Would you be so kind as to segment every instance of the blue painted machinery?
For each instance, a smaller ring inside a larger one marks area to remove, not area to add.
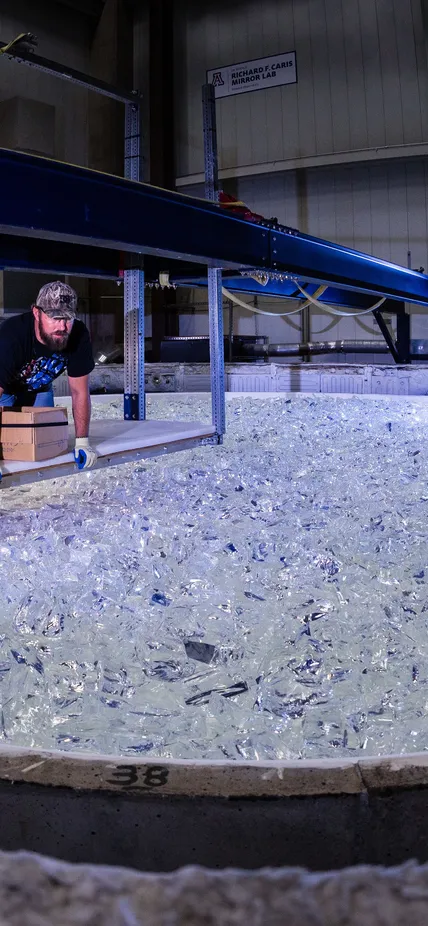
[[[138,265],[138,258],[144,255],[162,258],[162,266],[168,268],[169,259],[185,261],[187,272],[170,276],[184,285],[197,285],[204,282],[197,265],[215,267],[226,272],[229,288],[233,287],[230,270],[240,280],[239,291],[295,298],[299,294],[294,281],[329,285],[324,300],[355,307],[355,296],[348,297],[347,293],[383,295],[389,298],[428,306],[428,279],[426,275],[350,249],[279,226],[272,228],[251,223],[224,212],[218,204],[124,179],[18,152],[0,149],[0,264],[3,269],[26,269],[118,278],[125,265]],[[273,271],[274,277],[264,286],[247,277],[239,277],[240,270]],[[275,273],[290,276],[289,282],[275,280]]]
[[[286,228],[252,223],[226,213],[218,204],[136,182],[9,150],[0,150],[0,266],[4,269],[39,270],[120,279],[127,273],[131,279],[126,311],[132,320],[129,347],[136,344],[140,335],[144,301],[143,258],[147,266],[146,274],[155,279],[159,269],[169,270],[171,283],[188,286],[207,285],[207,276],[201,264],[218,274],[211,282],[211,297],[218,317],[222,282],[230,291],[304,300],[298,282],[311,294],[320,283],[327,287],[318,301],[355,309],[366,309],[379,294],[396,303],[410,302],[428,306],[428,278],[423,274]],[[127,415],[134,418],[144,418],[140,385],[143,373],[141,351],[136,370],[128,368],[130,379],[126,392],[136,398]],[[218,350],[223,339],[218,332]]]
[[[171,281],[188,286],[206,285],[207,279],[197,267],[201,264],[222,269],[229,289],[251,294],[268,294],[285,298],[302,298],[295,282],[325,284],[329,287],[319,300],[351,308],[368,306],[367,294],[385,296],[391,299],[428,305],[428,279],[426,275],[280,226],[272,228],[251,223],[225,213],[218,204],[42,158],[3,149],[0,153],[0,263],[4,269],[29,269],[103,277],[119,278],[125,266],[138,265],[138,258],[144,254],[163,259],[158,265],[168,269],[169,260],[176,268],[171,274]],[[240,272],[256,269],[267,276],[264,284]],[[177,271],[176,260],[186,262],[181,272]],[[289,279],[278,280],[279,275],[288,275]]]

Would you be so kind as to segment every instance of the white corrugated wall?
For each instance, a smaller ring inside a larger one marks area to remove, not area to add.
[[[249,0],[243,1],[207,0],[203,3],[176,0],[176,63],[177,177],[191,176],[203,171],[201,87],[206,78],[206,69],[296,49],[298,84],[241,94],[220,100],[218,104],[218,128],[221,169],[233,172],[245,166],[265,165],[284,160],[363,151],[381,146],[417,145],[427,141],[426,51],[420,0]]]
[[[201,89],[208,69],[296,49],[298,83],[239,95],[217,101],[220,176],[226,189],[240,196],[252,209],[313,234],[406,265],[409,250],[413,267],[428,267],[427,238],[427,201],[428,137],[427,114],[427,56],[420,0],[280,0],[191,3],[177,0],[176,37],[176,61],[177,173],[179,189],[202,196],[203,147]],[[365,338],[377,334],[371,318],[338,320],[313,312],[312,339]],[[262,319],[243,311],[236,316],[237,332],[268,334],[272,341],[299,341],[298,316],[290,320]],[[206,318],[197,311],[182,317],[182,334],[206,332]],[[413,310],[412,337],[428,337],[428,317]]]

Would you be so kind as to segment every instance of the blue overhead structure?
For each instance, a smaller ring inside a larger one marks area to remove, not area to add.
[[[161,259],[167,270],[169,258],[229,270],[254,269],[286,273],[304,283],[325,284],[359,293],[383,295],[389,298],[428,306],[428,279],[426,275],[356,251],[279,226],[274,228],[250,222],[228,214],[215,203],[24,153],[0,149],[0,266],[4,269],[47,269],[65,273],[78,272],[91,276],[117,277],[123,264],[121,254],[137,255],[150,255]],[[272,281],[259,292],[279,294],[276,281]],[[186,275],[189,281],[199,276],[197,268],[192,267],[193,272]],[[247,278],[242,284],[242,292],[250,285]]]
[[[172,268],[170,281],[193,287],[207,282],[206,270],[201,276],[200,265],[207,267],[209,277],[222,272],[229,291],[303,299],[296,282],[300,282],[310,294],[320,283],[328,286],[318,301],[349,308],[368,309],[374,296],[384,296],[400,305],[406,301],[428,306],[428,278],[423,274],[287,228],[250,222],[225,212],[218,204],[109,175],[23,153],[0,149],[0,268],[79,274],[90,277],[125,278],[125,418],[144,419],[144,277],[141,259],[146,255],[147,267]],[[209,289],[215,328],[221,327],[221,279],[216,279]],[[221,377],[216,379],[218,436],[224,431],[224,417],[218,397],[221,392]],[[247,275],[252,269],[264,274],[264,285]],[[387,340],[391,337],[379,313],[377,320]],[[213,329],[213,346],[222,342]],[[183,272],[177,272],[177,261],[184,262]],[[401,359],[389,342],[395,360]]]

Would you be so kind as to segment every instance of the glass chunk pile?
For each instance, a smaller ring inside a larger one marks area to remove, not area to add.
[[[0,490],[0,555],[1,593],[0,634],[0,741],[11,745],[91,751],[128,756],[255,760],[372,755],[428,750],[428,458],[427,454],[428,404],[382,398],[296,395],[228,398],[228,431],[223,447],[207,447],[17,489]],[[209,413],[209,396],[167,395],[149,398],[149,417],[202,421]],[[93,406],[97,417],[122,417],[121,398]]]

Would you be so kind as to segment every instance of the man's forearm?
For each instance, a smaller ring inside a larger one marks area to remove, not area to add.
[[[76,438],[84,438],[88,437],[91,412],[91,402],[89,393],[85,393],[85,394],[72,397],[72,408],[75,427],[75,434]]]

